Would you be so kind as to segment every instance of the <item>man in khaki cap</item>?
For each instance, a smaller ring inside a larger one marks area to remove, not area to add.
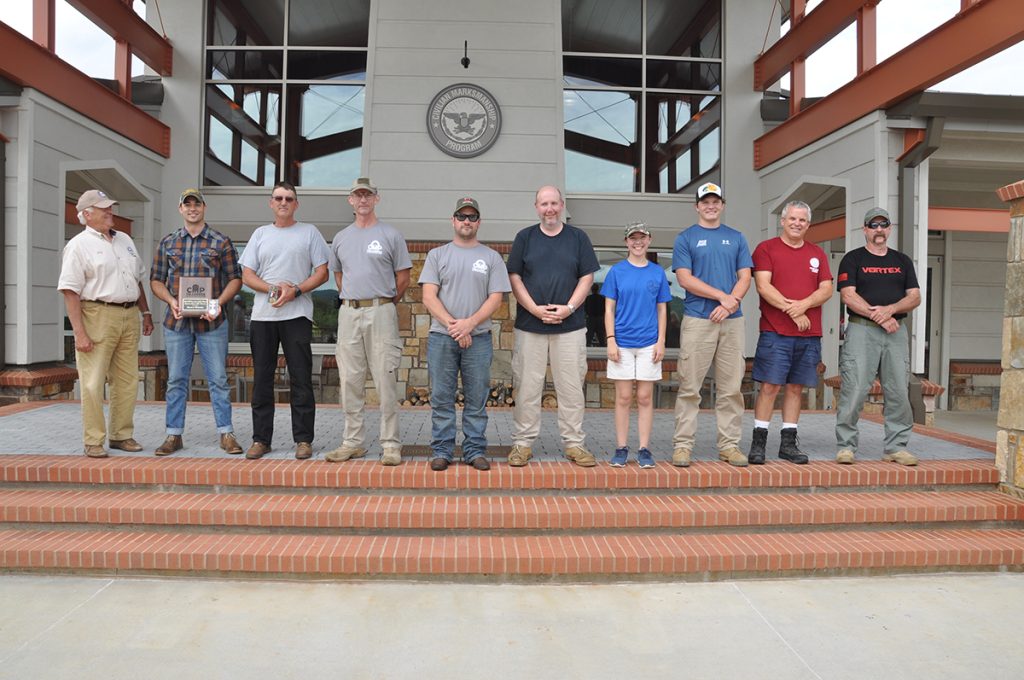
[[[110,448],[133,452],[142,451],[142,446],[133,439],[133,419],[138,381],[139,312],[142,314],[142,334],[148,336],[154,329],[142,283],[146,270],[130,236],[115,230],[112,206],[118,203],[99,190],[88,190],[77,201],[78,220],[86,228],[69,241],[64,250],[58,288],[64,295],[67,313],[74,332],[81,395],[84,443],[86,456],[101,458],[108,455],[103,445],[108,436]],[[104,386],[108,381],[110,385],[109,428],[105,427],[103,410]]]
[[[379,396],[381,465],[401,464],[401,443],[399,435],[397,377],[402,347],[395,304],[403,295],[409,283],[412,264],[404,237],[395,227],[378,220],[374,210],[380,199],[376,186],[365,176],[353,181],[348,200],[355,214],[354,222],[339,232],[331,243],[331,267],[334,271],[340,298],[336,352],[340,386],[340,402],[345,415],[345,425],[342,445],[324,456],[328,462],[341,462],[366,455],[364,417],[366,372],[371,374]]]

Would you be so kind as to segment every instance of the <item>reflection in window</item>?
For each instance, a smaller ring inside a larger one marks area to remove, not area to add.
[[[598,293],[611,266],[627,258],[626,249],[595,248],[601,268],[594,275],[594,285],[584,304],[587,321],[587,347],[606,347],[604,319],[604,297]],[[671,270],[672,250],[648,250],[648,259],[654,264],[663,268],[670,286],[672,298],[667,307],[666,348],[678,348],[681,322],[683,316],[685,292],[679,285],[675,276]]]
[[[613,192],[688,193],[700,182],[720,180],[721,73],[720,24],[720,0],[620,0],[614,3],[591,0],[562,0],[565,157],[567,190],[574,193]]]
[[[344,187],[360,174],[370,0],[209,0],[206,111],[207,136],[203,183],[207,185],[268,186],[282,179],[306,187]],[[289,18],[287,40],[283,31],[285,15]]]
[[[332,275],[327,282],[308,294],[314,303],[312,338],[312,343],[335,343],[337,339],[337,305],[338,293]],[[229,342],[248,343],[250,339],[249,332],[255,292],[244,284],[232,303],[225,311],[229,325]],[[240,259],[246,243],[234,243]]]

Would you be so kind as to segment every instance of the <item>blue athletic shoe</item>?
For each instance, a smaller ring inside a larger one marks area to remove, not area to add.
[[[640,448],[637,455],[638,463],[641,468],[651,468],[655,467],[655,462],[652,453],[646,448]]]
[[[615,453],[611,459],[609,464],[613,467],[624,467],[628,461],[629,451],[628,447],[624,447],[616,449]]]

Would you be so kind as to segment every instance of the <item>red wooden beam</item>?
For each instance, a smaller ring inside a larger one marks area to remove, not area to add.
[[[864,5],[869,3],[864,0],[823,0],[823,2],[798,22],[793,22],[789,32],[783,36],[754,62],[754,89],[762,92],[782,77],[790,68],[790,64],[798,60],[803,59],[837,35],[856,19],[858,10]]]
[[[857,26],[857,74],[863,73],[876,65],[877,61],[876,5],[866,5],[858,11]]]
[[[121,97],[128,101],[131,101],[132,93],[132,78],[131,74],[132,60],[132,54],[131,47],[126,41],[118,40],[115,46],[115,62],[114,71],[115,79],[118,85],[118,91]]]
[[[926,133],[925,129],[906,129],[904,132],[904,149],[900,156],[895,159],[899,162],[918,146],[925,141]]]
[[[33,40],[38,44],[51,52],[55,51],[55,0],[33,0],[32,12]]]
[[[170,157],[170,128],[57,57],[0,21],[0,44],[4,45],[4,57],[0,62],[0,75],[20,85],[38,90],[98,123],[166,157]]]
[[[171,43],[154,30],[148,23],[134,12],[131,6],[119,0],[67,0],[67,2],[116,40],[124,41],[130,44],[134,54],[162,76],[172,76],[173,50]]]
[[[845,238],[846,220],[845,216],[813,224],[809,228],[805,236],[806,240],[815,243],[820,243],[836,239]]]
[[[1024,39],[1024,22],[1021,18],[1020,0],[980,0],[976,3],[904,49],[754,141],[754,169],[760,169],[875,110],[886,108],[914,93],[919,92],[975,64]],[[816,10],[803,23],[809,23]]]

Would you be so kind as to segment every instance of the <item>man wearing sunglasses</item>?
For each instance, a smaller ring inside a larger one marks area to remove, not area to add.
[[[462,420],[462,461],[478,470],[488,470],[490,465],[486,455],[487,399],[490,387],[490,366],[493,354],[491,330],[491,317],[511,288],[506,268],[500,254],[479,242],[477,236],[480,225],[480,208],[476,199],[465,197],[457,200],[452,221],[454,240],[429,252],[419,279],[423,302],[432,317],[427,350],[432,405],[431,470],[445,471],[453,460],[456,434],[455,395],[460,374],[465,399]]]
[[[913,423],[908,391],[909,379],[909,348],[908,331],[903,319],[922,302],[912,259],[906,255],[887,246],[892,226],[888,211],[876,206],[867,212],[864,219],[865,246],[848,252],[840,263],[837,280],[842,300],[848,311],[849,321],[840,359],[841,390],[837,410],[836,434],[838,450],[836,460],[842,464],[853,464],[858,448],[858,422],[861,409],[877,373],[884,393],[884,460],[910,466],[918,464],[917,457],[906,450]]]
[[[379,396],[381,465],[397,465],[401,463],[401,443],[399,435],[397,373],[401,359],[402,341],[399,335],[396,303],[401,299],[409,283],[412,264],[404,237],[394,226],[379,221],[374,210],[381,197],[369,178],[361,177],[354,181],[347,200],[355,215],[353,223],[336,234],[331,244],[332,264],[340,299],[336,353],[340,386],[340,402],[345,415],[343,440],[340,446],[324,456],[329,462],[341,462],[366,456],[364,415],[366,378],[369,371]]]
[[[296,459],[311,458],[315,415],[315,400],[312,384],[312,324],[314,305],[309,294],[327,280],[330,251],[316,226],[295,220],[298,203],[295,187],[288,182],[278,182],[273,188],[269,205],[275,220],[255,230],[241,257],[243,283],[255,292],[250,329],[254,384],[252,398],[253,442],[246,454],[247,459],[257,459],[271,451],[275,408],[273,384],[277,366],[279,347],[283,349],[289,377],[292,429]]]

